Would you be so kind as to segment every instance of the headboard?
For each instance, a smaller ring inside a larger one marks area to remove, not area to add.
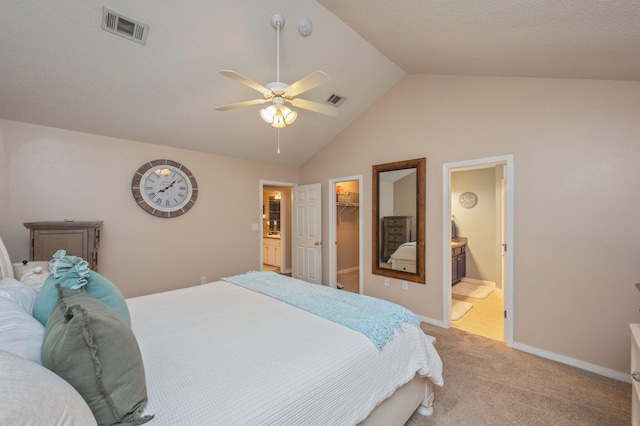
[[[1,238],[0,239],[0,279],[7,277],[14,277],[13,272],[12,264],[5,246]]]

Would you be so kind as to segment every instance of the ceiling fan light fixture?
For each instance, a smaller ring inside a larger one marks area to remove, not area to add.
[[[268,107],[260,110],[260,115],[263,120],[268,124],[272,124],[274,120],[274,118],[277,112],[278,111],[276,105],[272,105]]]
[[[284,120],[287,125],[291,124],[296,120],[297,116],[297,112],[292,110],[285,106],[282,106],[280,110],[284,118]]]
[[[276,128],[283,128],[286,126],[285,119],[280,110],[278,110],[274,116],[273,121],[271,125]]]

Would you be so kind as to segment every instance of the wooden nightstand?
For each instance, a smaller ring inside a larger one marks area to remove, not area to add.
[[[24,226],[30,230],[30,248],[29,261],[50,261],[57,250],[64,249],[70,255],[80,257],[87,261],[90,269],[94,271],[98,271],[98,251],[100,239],[100,228],[102,221],[69,222],[65,221],[25,222]]]

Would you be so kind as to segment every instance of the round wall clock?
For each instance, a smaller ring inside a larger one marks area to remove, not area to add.
[[[471,192],[465,192],[459,196],[459,203],[462,207],[467,208],[469,209],[474,207],[477,203],[477,197],[475,193]]]
[[[158,217],[167,218],[173,218],[184,214],[194,205],[197,198],[198,190],[196,179],[188,168],[175,161],[163,159],[159,159],[144,164],[135,173],[132,180],[132,194],[137,204],[148,213]]]

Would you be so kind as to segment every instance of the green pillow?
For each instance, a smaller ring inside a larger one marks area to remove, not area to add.
[[[130,327],[119,315],[106,305],[81,290],[72,290],[56,285],[56,290],[59,295],[58,302],[47,323],[42,350],[43,365],[60,376],[73,386],[87,402],[99,425],[137,425],[151,420],[154,416],[142,416],[142,412],[147,402],[147,395],[145,373],[140,350],[135,337]]]
[[[63,287],[70,288],[78,288],[78,274],[75,269],[71,269],[56,278],[54,273],[51,273],[38,293],[34,303],[32,315],[45,327],[48,319],[52,312],[58,298],[58,294],[54,285],[59,284]],[[131,325],[130,314],[126,303],[124,297],[118,288],[106,278],[94,271],[88,271],[88,275],[85,275],[86,284],[81,284],[80,289],[109,306],[121,316],[127,324]]]

